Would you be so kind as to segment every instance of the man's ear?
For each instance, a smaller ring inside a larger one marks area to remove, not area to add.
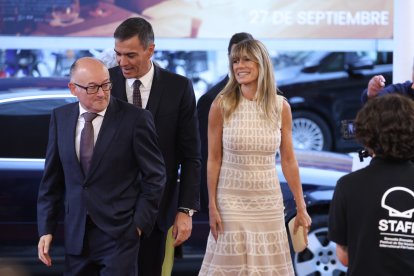
[[[75,84],[74,84],[70,82],[69,84],[68,82],[68,86],[72,95],[77,96],[76,92],[76,88]]]
[[[155,49],[155,45],[156,44],[153,43],[149,44],[149,45],[147,49],[148,55],[149,55],[148,58],[151,58],[153,56]]]

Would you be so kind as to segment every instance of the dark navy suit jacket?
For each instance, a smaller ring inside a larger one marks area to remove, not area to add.
[[[199,210],[199,205],[200,173],[201,161],[199,132],[195,98],[192,84],[190,80],[182,76],[170,72],[154,64],[155,68],[154,76],[149,98],[146,109],[150,111],[154,118],[155,126],[159,139],[159,144],[164,157],[167,174],[167,181],[160,208],[159,215],[157,221],[160,229],[166,231],[173,224],[178,207],[184,207]],[[125,79],[119,66],[110,69],[110,77],[113,84],[112,95],[124,101],[127,101]],[[180,168],[180,181],[177,183],[179,166]]]
[[[411,81],[407,81],[403,83],[398,83],[389,85],[383,88],[379,93],[379,95],[382,95],[394,93],[398,93],[409,96],[410,98],[414,99],[414,89],[411,88],[413,84],[413,82]],[[367,94],[368,88],[365,88],[361,96],[361,99],[362,103],[366,103],[368,99],[368,95]]]
[[[65,207],[65,248],[67,254],[80,254],[82,249],[87,213],[97,226],[109,235],[116,239],[132,228],[138,227],[147,235],[152,231],[159,205],[159,194],[163,192],[165,185],[165,169],[162,155],[159,149],[152,117],[150,112],[134,107],[112,97],[101,126],[95,146],[88,175],[84,175],[75,151],[75,133],[79,112],[79,103],[73,103],[56,109],[52,112],[49,134],[49,140],[46,157],[44,175],[39,189],[38,204],[38,223],[39,235],[53,234],[58,223],[59,207],[63,200]]]
[[[207,212],[208,208],[208,200],[207,177],[207,171],[208,149],[208,119],[210,108],[214,100],[217,96],[223,89],[229,80],[228,74],[221,81],[216,84],[211,88],[203,95],[199,99],[197,105],[198,116],[199,122],[199,128],[201,143],[202,166],[201,173],[201,183],[200,181],[202,199],[201,197],[201,207],[206,209]]]

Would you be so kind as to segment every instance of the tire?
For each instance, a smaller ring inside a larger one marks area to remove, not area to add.
[[[336,255],[336,244],[328,240],[327,236],[328,234],[328,214],[319,214],[312,216],[312,224],[310,232],[308,234],[308,247],[303,252],[297,253],[293,253],[293,265],[297,276],[338,276],[345,276],[346,274],[347,268],[341,264]]]
[[[306,111],[297,111],[292,113],[293,120],[292,121],[292,132],[293,144],[295,149],[312,150],[320,151],[324,150],[327,151],[332,150],[332,135],[329,127],[325,121],[319,116],[314,113]]]

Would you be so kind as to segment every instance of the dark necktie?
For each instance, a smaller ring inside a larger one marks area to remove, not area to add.
[[[133,105],[142,108],[142,101],[140,89],[141,81],[139,80],[135,80],[133,84]]]
[[[80,161],[84,174],[86,175],[89,169],[94,147],[94,131],[92,123],[92,121],[99,115],[95,113],[90,113],[88,112],[83,114],[83,116],[85,120],[84,128],[82,129],[80,141]]]

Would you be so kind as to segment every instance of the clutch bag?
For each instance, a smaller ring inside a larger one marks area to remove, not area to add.
[[[307,237],[307,233],[303,226],[299,226],[297,230],[296,234],[294,234],[294,225],[296,217],[296,216],[289,221],[288,226],[291,239],[294,251],[297,253],[302,252],[307,246],[308,242]]]

